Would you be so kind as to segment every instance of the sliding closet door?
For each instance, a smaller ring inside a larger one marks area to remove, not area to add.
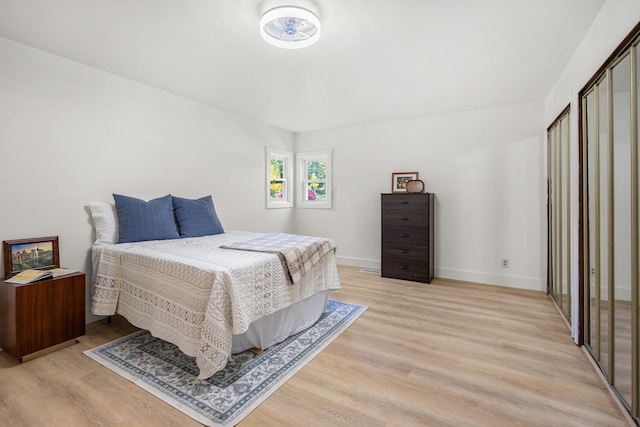
[[[633,416],[637,418],[639,409],[638,392],[639,377],[638,352],[640,326],[638,312],[638,225],[638,184],[638,164],[640,160],[637,131],[640,118],[638,104],[638,61],[636,45],[630,45],[606,66],[594,82],[582,91],[582,127],[583,178],[583,214],[586,229],[583,256],[586,264],[584,285],[585,307],[584,337],[586,345],[612,387]]]
[[[585,340],[604,371],[608,371],[608,307],[609,309],[607,287],[608,273],[607,252],[608,248],[607,227],[608,204],[607,169],[608,162],[606,105],[607,99],[607,80],[605,75],[583,98],[584,129],[583,134],[589,142],[585,148],[587,168],[586,176],[587,184],[586,188],[587,222],[587,243],[588,252],[585,256],[588,265],[585,295],[587,306],[585,313],[585,323],[588,329]],[[604,336],[600,331],[605,331]]]
[[[570,247],[570,140],[569,130],[570,124],[570,114],[568,108],[560,115],[548,129],[548,154],[547,158],[549,182],[548,209],[549,226],[548,251],[549,256],[548,291],[566,318],[571,320],[570,265],[571,254]]]
[[[640,421],[640,311],[639,307],[640,301],[640,130],[640,45],[637,41],[632,50],[631,61],[631,144],[632,165],[631,170],[632,189],[631,204],[631,219],[632,223],[631,232],[631,296],[631,352],[632,356],[631,367],[631,390],[632,414],[636,419],[636,421]]]
[[[597,177],[593,172],[598,170],[596,159],[597,141],[596,137],[595,120],[587,121],[587,111],[591,112],[595,111],[595,91],[592,91],[583,97],[581,110],[585,117],[582,122],[583,126],[582,134],[584,139],[592,142],[584,145],[583,176],[583,186],[584,200],[582,217],[586,219],[585,234],[583,241],[588,243],[584,245],[585,270],[582,275],[585,279],[585,287],[584,316],[585,332],[591,334],[583,339],[587,343],[598,343],[600,339],[596,335],[599,310],[594,310],[600,300],[596,299],[597,293],[595,289],[599,289],[599,282],[596,277],[597,257],[600,253],[596,249],[599,242],[596,239],[598,228],[595,222],[598,197],[595,191],[599,187],[595,185]],[[599,355],[598,350],[594,345],[593,352]]]
[[[613,152],[613,234],[612,238],[613,252],[611,256],[613,263],[613,272],[612,289],[609,294],[612,305],[610,312],[613,333],[612,354],[612,382],[627,404],[631,402],[631,321],[631,190],[631,147],[630,136],[631,118],[630,114],[631,96],[631,60],[629,54],[614,66],[611,73],[612,83],[611,109]]]
[[[599,159],[598,163],[599,169],[597,173],[599,177],[597,181],[599,197],[597,221],[599,225],[598,241],[599,257],[596,272],[600,284],[598,291],[600,304],[597,308],[599,312],[599,332],[600,362],[605,373],[609,372],[609,283],[610,279],[609,272],[609,219],[610,215],[609,206],[609,197],[611,193],[609,185],[609,172],[611,168],[609,163],[610,155],[609,149],[608,130],[609,122],[607,117],[608,107],[607,109],[610,77],[608,73],[605,78],[598,86],[598,112],[597,116],[598,126],[598,151]]]

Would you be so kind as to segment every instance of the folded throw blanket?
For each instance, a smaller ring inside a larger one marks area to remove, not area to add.
[[[226,249],[241,250],[272,253],[278,255],[285,271],[292,284],[298,282],[307,271],[325,255],[331,250],[335,251],[336,245],[331,239],[282,233],[269,233],[253,239],[221,246],[219,248]]]

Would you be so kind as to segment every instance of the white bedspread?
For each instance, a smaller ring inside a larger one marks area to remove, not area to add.
[[[228,232],[219,235],[171,240],[116,244],[98,244],[93,247],[94,273],[92,313],[98,315],[112,315],[117,312],[125,317],[135,326],[148,330],[155,336],[175,344],[187,355],[194,356],[200,370],[199,378],[207,378],[224,367],[231,353],[232,334],[244,333],[253,321],[299,301],[321,290],[340,289],[333,250],[321,258],[299,282],[292,284],[287,280],[278,255],[266,253],[221,249],[220,246],[257,237],[261,234],[245,232]]]

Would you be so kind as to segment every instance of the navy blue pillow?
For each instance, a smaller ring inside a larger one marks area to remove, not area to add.
[[[196,237],[208,235],[223,234],[224,230],[217,216],[211,195],[196,200],[181,198],[173,196],[173,207],[178,224],[181,237]]]
[[[117,194],[113,194],[118,219],[119,227],[118,233],[119,237],[118,243],[122,243],[153,240],[176,239],[180,238],[176,225],[173,212],[172,196],[169,195],[146,202],[143,200]]]

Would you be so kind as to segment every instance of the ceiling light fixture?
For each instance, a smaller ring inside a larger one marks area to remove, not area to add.
[[[317,15],[307,9],[295,6],[281,6],[269,10],[263,14],[260,23],[260,32],[264,40],[270,44],[281,48],[292,49],[297,49],[307,47],[313,44],[319,39],[321,32],[321,26],[320,21]]]

